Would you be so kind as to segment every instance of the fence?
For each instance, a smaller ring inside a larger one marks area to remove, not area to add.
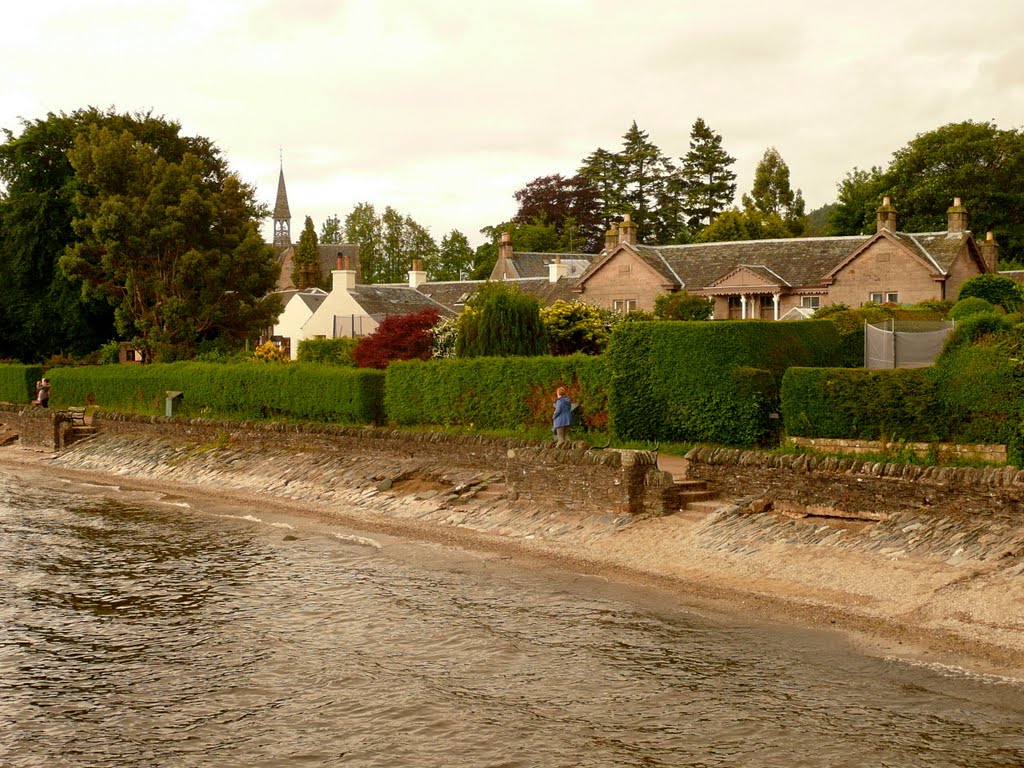
[[[890,319],[876,324],[865,323],[864,344],[864,367],[870,369],[930,366],[941,352],[945,343],[955,326],[955,321],[915,321]]]

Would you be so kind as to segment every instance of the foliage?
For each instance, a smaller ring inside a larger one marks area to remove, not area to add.
[[[43,367],[36,365],[28,365],[0,363],[0,402],[19,404],[30,403],[35,397],[35,383],[43,377]]]
[[[118,364],[120,360],[120,342],[112,341],[101,346],[100,350],[100,354],[97,362],[103,365]]]
[[[607,426],[607,379],[603,359],[584,355],[561,357],[542,356],[534,357],[482,358],[393,363],[386,371],[385,403],[389,420],[401,425],[459,425],[490,429],[501,428],[521,430],[532,427],[550,427],[556,388],[566,386],[573,401],[582,404],[589,428],[601,429]]]
[[[258,362],[271,363],[286,363],[290,362],[290,358],[287,352],[282,348],[278,346],[271,341],[266,341],[255,348],[253,355],[253,359]]]
[[[1008,331],[1012,326],[1012,322],[1007,316],[994,312],[979,312],[968,316],[959,321],[952,335],[947,342],[947,350],[956,347],[976,343],[984,337]]]
[[[875,211],[883,195],[890,195],[899,215],[899,228],[903,231],[941,231],[946,229],[946,211],[955,197],[959,197],[969,212],[972,231],[979,233],[992,230],[1000,244],[1001,258],[1019,262],[1024,256],[1024,190],[1018,181],[1024,176],[1024,133],[1019,129],[1001,130],[992,122],[964,121],[945,125],[917,136],[895,153],[888,167],[865,171],[854,169],[840,185],[839,206],[832,220],[832,234],[867,234],[875,232]]]
[[[458,337],[459,321],[458,316],[443,316],[431,329],[433,341],[432,346],[432,357],[436,359],[451,359],[455,357]]]
[[[297,361],[330,365],[355,367],[356,363],[354,355],[354,351],[358,343],[358,339],[343,337],[331,339],[304,339],[299,342],[297,353]]]
[[[360,339],[354,351],[354,359],[360,368],[386,368],[395,360],[430,359],[432,350],[432,328],[438,321],[440,316],[438,310],[429,308],[414,313],[388,316],[381,322],[373,333]]]
[[[1016,312],[1024,302],[1024,293],[1020,283],[1007,276],[995,274],[979,274],[967,279],[960,287],[958,294],[958,299],[973,297],[982,298],[991,304],[1001,306],[1008,312]]]
[[[43,119],[23,121],[20,136],[5,129],[6,142],[0,145],[0,283],[0,357],[14,357],[26,361],[37,361],[61,351],[80,356],[114,337],[114,312],[105,299],[93,295],[83,296],[80,286],[65,275],[58,263],[67,246],[77,241],[71,225],[75,210],[72,200],[79,181],[67,155],[78,137],[96,125],[131,133],[138,141],[157,148],[162,156],[177,163],[187,151],[200,155],[219,154],[208,139],[180,135],[180,125],[148,113],[131,115],[89,108],[70,113],[50,113]]]
[[[654,313],[659,319],[684,321],[707,320],[712,317],[714,309],[714,301],[710,298],[689,295],[685,290],[676,293],[659,295],[655,298]]]
[[[767,216],[776,216],[780,218],[788,231],[794,236],[798,236],[803,232],[804,226],[805,204],[800,190],[793,191],[790,185],[790,170],[775,147],[768,147],[755,170],[754,180],[750,196],[744,196],[744,207],[748,209],[754,208]]]
[[[837,364],[846,367],[861,367],[864,363],[864,326],[885,321],[890,319],[923,321],[944,319],[948,311],[948,302],[922,302],[921,304],[906,308],[868,303],[854,309],[840,303],[823,306],[814,313],[813,318],[819,320],[828,320],[835,325],[840,337],[840,358]]]
[[[188,362],[169,364],[101,366],[56,369],[49,374],[53,384],[53,404],[60,406],[91,403],[109,411],[164,414],[166,391],[181,391],[185,395],[177,414],[184,417],[255,419],[294,419],[349,424],[381,423],[383,419],[384,374],[379,371],[296,363],[291,365],[269,366],[246,364],[229,365]]]
[[[432,280],[440,281],[457,281],[465,279],[472,271],[474,263],[474,251],[469,245],[468,240],[464,234],[457,230],[453,230],[443,237],[435,260],[430,270]]]
[[[734,200],[736,189],[736,174],[730,169],[736,160],[722,149],[722,137],[710,129],[702,118],[698,117],[691,128],[689,152],[681,159],[679,174],[684,192],[684,212],[688,228],[695,232],[714,221]]]
[[[301,291],[311,287],[322,287],[324,275],[321,275],[317,235],[311,217],[306,216],[304,226],[293,259],[293,267],[291,276],[292,284]]]
[[[972,315],[982,313],[996,313],[995,305],[986,300],[977,296],[969,296],[956,302],[949,313],[949,318],[953,320],[962,320]]]
[[[201,156],[187,151],[178,162],[163,157],[157,147],[139,142],[133,134],[94,126],[79,135],[68,154],[77,177],[73,230],[80,240],[69,247],[59,263],[66,273],[81,281],[86,295],[103,296],[113,306],[116,326],[123,338],[135,339],[150,356],[186,356],[204,338],[246,339],[271,323],[280,310],[279,298],[267,295],[276,283],[279,269],[272,249],[262,243],[256,224],[264,212],[256,203],[253,190],[228,171],[222,159],[213,150]]]
[[[567,355],[578,353],[593,355],[600,354],[606,347],[610,338],[613,321],[617,314],[610,310],[575,300],[570,302],[563,300],[558,300],[549,306],[540,310],[540,315],[548,336],[551,355]]]
[[[756,208],[748,207],[743,210],[732,208],[719,215],[713,222],[698,233],[695,242],[717,242],[789,238],[795,236],[782,217],[774,213],[765,213]]]
[[[685,322],[622,323],[615,328],[607,355],[610,374],[610,410],[615,431],[622,439],[701,441],[748,445],[767,439],[771,432],[768,415],[777,403],[777,386],[786,368],[792,365],[833,364],[838,359],[839,341],[835,326],[829,322],[711,321]]]
[[[404,282],[413,259],[421,259],[429,273],[438,253],[437,245],[425,227],[417,223],[409,215],[403,216],[389,205],[379,217],[373,205],[368,203],[359,203],[345,219],[345,239],[350,243],[358,243],[363,281],[368,284]]]
[[[336,214],[328,217],[321,226],[321,230],[318,239],[319,244],[327,244],[334,245],[343,243],[344,232],[343,225],[339,217]]]
[[[781,413],[787,434],[799,436],[881,440],[933,441],[942,438],[944,421],[940,414],[940,401],[935,383],[926,368],[873,370],[841,368],[794,368],[789,369],[783,378],[781,394]]]
[[[459,317],[459,327],[456,357],[509,356],[544,355],[548,349],[548,342],[537,299],[520,291],[517,287],[501,281],[490,281],[483,284],[470,300]]]
[[[534,224],[551,227],[557,247],[553,250],[565,252],[597,252],[603,245],[604,222],[598,207],[598,191],[582,173],[568,179],[560,174],[537,177],[513,195],[520,206],[511,223],[516,224]],[[530,252],[544,252],[522,246],[519,239],[515,239],[518,249]]]

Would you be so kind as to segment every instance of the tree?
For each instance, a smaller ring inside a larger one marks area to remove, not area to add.
[[[346,217],[344,227],[346,242],[358,244],[359,248],[359,255],[363,281],[367,283],[381,282],[378,278],[382,272],[380,252],[381,232],[380,220],[376,214],[374,206],[369,203],[361,203],[356,205]]]
[[[377,216],[373,205],[361,202],[345,219],[345,236],[348,241],[359,245],[363,280],[367,283],[391,283],[404,281],[413,259],[422,259],[428,269],[437,254],[437,245],[427,230],[408,216],[403,216],[389,205],[381,216]]]
[[[597,204],[598,190],[582,173],[569,179],[559,174],[555,174],[536,178],[514,194],[520,208],[511,221],[518,224],[536,224],[552,226],[557,231],[558,251],[569,252],[577,251],[594,252],[600,249],[605,228]]]
[[[304,226],[293,259],[293,267],[291,277],[292,283],[300,290],[321,285],[323,278],[321,274],[317,235],[315,231],[311,217],[306,216]]]
[[[547,354],[548,348],[547,336],[540,315],[540,305],[536,298],[520,291],[517,287],[504,282],[486,282],[475,295],[467,301],[467,305],[459,317],[459,328],[456,353],[456,357],[501,356],[526,356]]]
[[[256,223],[267,212],[256,203],[254,191],[231,172],[217,152],[185,153],[178,161],[164,157],[155,146],[140,142],[132,133],[94,126],[78,137],[68,155],[77,177],[73,229],[79,240],[68,248],[59,265],[68,275],[81,281],[85,295],[103,296],[114,308],[116,328],[123,338],[134,339],[151,358],[189,356],[200,341],[221,337],[238,342],[252,337],[272,322],[280,310],[279,298],[266,295],[276,284],[279,270],[273,250],[261,241]]]
[[[606,348],[611,335],[611,326],[616,312],[579,301],[559,300],[539,311],[548,336],[551,355],[568,355],[576,353],[595,355],[600,354]]]
[[[830,212],[827,233],[834,236],[864,234],[874,233],[876,226],[876,210],[884,197],[885,183],[882,170],[876,166],[867,171],[854,167],[838,185],[838,198],[834,209]]]
[[[43,119],[23,121],[20,136],[4,128],[5,141],[0,147],[0,325],[0,357],[13,357],[27,362],[43,360],[61,352],[79,356],[96,349],[115,337],[113,309],[101,296],[83,295],[80,286],[63,273],[58,263],[67,246],[78,240],[71,225],[74,214],[73,196],[79,182],[67,154],[78,136],[98,124],[119,131],[129,131],[137,140],[154,147],[168,160],[179,161],[187,150],[202,155],[217,152],[208,138],[180,136],[180,124],[148,113],[129,115],[89,107],[70,113],[50,113]]]
[[[1024,290],[1018,282],[1009,277],[996,274],[980,274],[967,279],[960,287],[957,297],[958,301],[970,297],[975,297],[983,299],[993,305],[1001,306],[1008,312],[1016,312],[1024,302]]]
[[[439,320],[439,310],[428,308],[418,312],[400,315],[393,315],[386,317],[372,334],[361,339],[355,349],[353,355],[359,367],[385,368],[394,360],[430,359],[432,355],[432,328]]]
[[[431,273],[433,279],[440,281],[456,281],[464,279],[473,270],[474,252],[469,245],[468,240],[464,234],[457,230],[453,230],[443,237]]]
[[[674,169],[671,163],[649,139],[648,134],[640,129],[634,120],[631,127],[623,137],[623,147],[618,156],[622,175],[624,212],[630,213],[637,225],[639,241],[647,243],[659,242],[656,232],[659,220],[656,213],[665,208],[667,179],[672,176]],[[670,230],[676,227],[678,222],[662,221],[662,230]]]
[[[654,312],[657,317],[665,320],[694,321],[707,320],[713,317],[714,307],[714,300],[710,298],[689,295],[685,290],[676,293],[659,295],[655,300]]]
[[[733,202],[736,190],[736,175],[730,168],[736,160],[722,149],[722,137],[710,129],[701,117],[696,119],[691,130],[689,152],[682,158],[679,175],[683,181],[684,211],[687,217],[687,225],[694,232],[709,224]]]
[[[774,147],[769,147],[756,168],[753,186],[749,196],[744,196],[743,202],[746,208],[754,208],[767,215],[778,215],[783,221],[787,229],[796,236],[802,233],[805,204],[800,190],[793,191],[790,184],[790,172],[788,166]]]
[[[334,245],[343,243],[343,236],[344,232],[343,225],[339,218],[336,214],[327,218],[322,225],[318,243]]]
[[[789,230],[785,221],[777,214],[766,214],[755,208],[747,208],[741,211],[734,207],[724,212],[694,238],[696,242],[714,242],[792,238],[795,234]]]

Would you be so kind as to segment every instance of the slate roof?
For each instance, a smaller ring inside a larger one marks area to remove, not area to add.
[[[554,283],[549,282],[547,274],[543,277],[507,280],[503,282],[516,286],[522,291],[537,298],[543,306],[548,306],[558,300],[571,301],[580,297],[574,290],[577,280],[572,278],[563,278]],[[428,282],[419,286],[418,291],[457,313],[462,310],[465,301],[475,293],[487,281],[483,280],[465,281]]]
[[[853,236],[744,241],[660,246],[638,245],[633,246],[641,258],[665,278],[666,282],[677,287],[694,290],[706,287],[739,266],[757,267],[774,275],[771,279],[774,283],[780,279],[792,287],[821,286],[821,278],[851,253],[869,240],[871,236]]]
[[[547,279],[549,274],[548,265],[555,261],[556,257],[560,258],[561,262],[569,266],[569,277],[577,277],[583,273],[590,264],[597,256],[597,254],[574,253],[563,253],[559,254],[551,253],[513,252],[512,260],[506,260],[507,265],[515,272],[514,277],[521,278],[543,278]]]
[[[355,244],[318,244],[318,252],[321,278],[330,286],[330,278],[332,270],[336,269],[337,257],[340,254],[349,258],[354,264],[359,255],[359,247]],[[295,288],[292,282],[293,261],[297,245],[292,245],[280,252],[278,259],[281,269],[277,284],[279,290],[286,290]]]
[[[1024,282],[1024,270],[1007,270],[1003,271],[999,271],[998,274],[1004,276],[1008,277],[1019,282]]]
[[[404,285],[364,285],[358,284],[348,291],[369,316],[383,316],[414,313],[428,308],[437,309],[443,314],[455,314],[449,307],[436,301],[417,290]]]
[[[893,236],[909,247],[935,266],[943,273],[947,273],[957,255],[970,235],[970,232],[952,233],[947,232],[913,233],[893,232]]]

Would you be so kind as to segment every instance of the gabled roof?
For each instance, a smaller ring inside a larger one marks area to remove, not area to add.
[[[970,231],[957,233],[943,232],[919,233],[910,233],[894,232],[893,236],[921,253],[944,274],[948,274],[949,270],[964,244],[971,236]]]
[[[554,283],[549,282],[548,276],[510,280],[503,281],[538,299],[542,306],[548,306],[558,300],[572,301],[579,298],[574,289],[577,280],[570,278],[563,278]],[[458,281],[430,282],[422,284],[416,289],[420,292],[457,313],[463,309],[466,301],[488,280],[474,280],[472,281]]]
[[[426,309],[437,309],[443,314],[453,314],[451,309],[417,290],[404,285],[357,285],[347,291],[369,316],[381,316],[413,313]]]
[[[512,258],[505,260],[506,269],[510,271],[509,277],[514,279],[548,277],[548,265],[556,260],[556,256],[564,264],[569,265],[569,277],[577,277],[583,273],[597,254],[575,253],[549,253],[513,252]],[[491,275],[497,280],[500,276]]]
[[[758,280],[758,286],[762,285],[767,288],[772,286],[779,287],[791,287],[787,281],[766,266],[762,265],[740,265],[708,284],[705,288],[713,288],[723,283],[730,278],[742,272],[746,272],[755,276]]]
[[[324,302],[328,294],[316,288],[316,292],[308,291],[302,291],[295,294],[306,306],[311,312],[315,312],[318,307]]]
[[[350,259],[353,263],[357,263],[359,248],[357,244],[317,244],[321,278],[329,285],[331,272],[336,268],[337,258],[340,254]],[[281,269],[277,284],[279,290],[295,289],[292,279],[293,262],[297,245],[292,245],[280,252],[278,259]]]

